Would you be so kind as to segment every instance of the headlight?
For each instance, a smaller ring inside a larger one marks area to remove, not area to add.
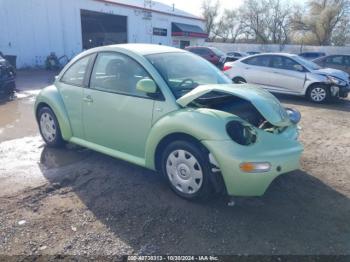
[[[301,115],[300,112],[294,109],[290,108],[286,108],[286,111],[290,120],[293,124],[297,124],[299,123],[301,119]]]
[[[255,143],[257,139],[257,135],[256,132],[253,127],[247,124],[242,123],[244,122],[236,121],[235,120],[228,123],[227,122],[226,129],[227,133],[230,137],[232,140],[241,145],[249,145]]]
[[[330,84],[342,85],[346,85],[347,83],[345,81],[335,77],[331,76],[327,76],[327,79]]]

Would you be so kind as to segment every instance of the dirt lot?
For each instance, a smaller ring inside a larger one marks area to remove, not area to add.
[[[317,106],[300,98],[280,96],[284,104],[299,109],[303,114],[301,139],[306,147],[302,159],[302,170],[283,175],[276,180],[262,198],[237,199],[237,206],[229,207],[225,198],[214,199],[205,203],[193,203],[182,200],[173,194],[162,179],[155,173],[85,149],[69,145],[64,150],[47,149],[38,134],[32,111],[36,91],[51,82],[54,75],[40,72],[19,72],[18,86],[21,91],[13,101],[3,101],[0,105],[0,255],[35,254],[104,255],[129,254],[350,254],[350,99],[333,104]]]

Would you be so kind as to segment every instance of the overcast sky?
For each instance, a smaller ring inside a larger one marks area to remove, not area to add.
[[[175,7],[182,10],[193,14],[197,16],[201,16],[201,6],[202,0],[156,0],[157,2],[161,2],[169,5],[172,6],[172,4],[175,4]],[[243,0],[220,0],[221,6],[222,8],[233,9],[238,7],[242,4]]]

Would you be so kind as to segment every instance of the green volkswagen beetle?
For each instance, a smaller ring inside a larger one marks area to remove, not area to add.
[[[83,52],[67,65],[57,77],[54,84],[43,89],[36,99],[35,112],[41,134],[48,146],[57,147],[69,142],[157,171],[164,175],[172,189],[180,196],[187,199],[196,199],[206,197],[215,192],[224,192],[232,196],[259,196],[263,194],[274,179],[279,175],[299,168],[299,159],[304,147],[298,142],[298,125],[301,116],[296,110],[283,108],[278,100],[268,92],[253,85],[232,85],[230,80],[216,68],[200,57],[183,50],[158,45],[126,44],[96,48]]]

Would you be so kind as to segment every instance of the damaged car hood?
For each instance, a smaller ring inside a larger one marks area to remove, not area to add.
[[[275,126],[282,127],[292,125],[288,115],[286,111],[282,106],[278,99],[268,92],[260,88],[260,87],[249,84],[236,85],[230,84],[215,84],[213,85],[206,85],[200,86],[194,89],[185,95],[179,98],[176,102],[183,107],[185,107],[192,102],[198,98],[207,94],[211,92],[218,92],[235,96],[250,102],[268,122]]]
[[[314,70],[311,72],[318,74],[326,76],[328,75],[331,76],[336,77],[344,81],[348,82],[349,78],[349,75],[345,72],[340,70],[329,68],[324,68],[322,69]]]

